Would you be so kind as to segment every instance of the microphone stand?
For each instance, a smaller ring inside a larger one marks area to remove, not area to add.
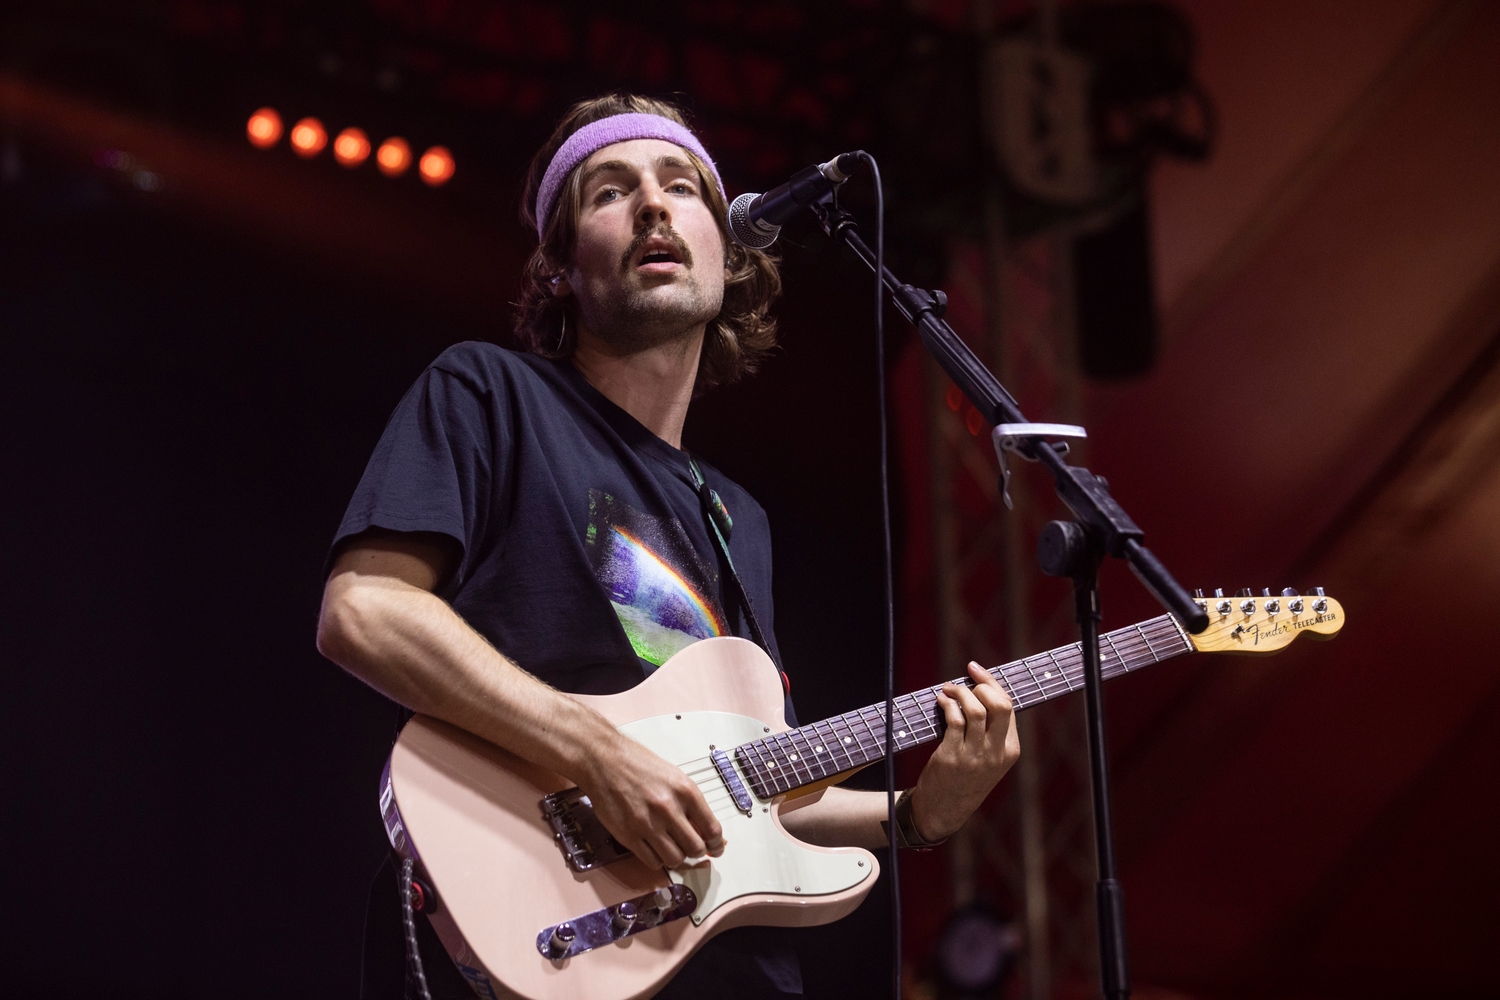
[[[899,312],[916,327],[924,346],[989,424],[1003,468],[1005,448],[1043,465],[1053,475],[1058,495],[1073,514],[1073,521],[1052,521],[1044,528],[1037,549],[1041,567],[1048,575],[1072,577],[1083,658],[1098,870],[1096,892],[1102,993],[1107,1000],[1126,1000],[1130,994],[1128,953],[1124,929],[1123,891],[1115,872],[1101,687],[1098,569],[1105,555],[1126,560],[1144,585],[1192,634],[1205,630],[1209,616],[1141,543],[1144,534],[1110,494],[1106,481],[1084,468],[1066,464],[1067,443],[1045,441],[1045,437],[1082,436],[1082,428],[1028,423],[1014,398],[942,318],[948,301],[942,291],[920,289],[902,282],[886,267],[879,276]],[[830,238],[848,248],[873,271],[877,258],[859,235],[854,217],[838,205],[835,192],[809,206]]]

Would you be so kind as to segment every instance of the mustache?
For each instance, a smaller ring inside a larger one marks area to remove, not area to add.
[[[693,257],[684,239],[673,230],[669,223],[663,222],[654,227],[643,230],[637,234],[621,258],[621,270],[629,270],[636,255],[649,239],[660,237],[672,243],[685,267],[691,269],[693,265]]]

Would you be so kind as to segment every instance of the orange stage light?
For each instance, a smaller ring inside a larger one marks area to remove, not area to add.
[[[360,129],[350,127],[340,132],[333,144],[333,151],[336,161],[343,166],[351,168],[356,167],[369,157],[371,145],[365,133]]]
[[[432,187],[440,186],[448,181],[454,174],[455,166],[453,158],[449,150],[442,146],[434,146],[427,150],[420,159],[418,169],[423,181]]]
[[[327,133],[320,121],[312,117],[306,117],[297,122],[290,132],[290,143],[297,154],[305,158],[315,157],[327,144]]]
[[[381,144],[376,154],[377,165],[381,172],[390,178],[398,176],[411,166],[412,156],[409,144],[401,137],[391,137]]]
[[[248,120],[246,130],[250,142],[257,147],[264,149],[273,146],[281,137],[283,130],[282,120],[277,112],[269,107],[263,107],[255,112]]]

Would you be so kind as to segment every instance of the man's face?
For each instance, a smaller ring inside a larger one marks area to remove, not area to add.
[[[682,148],[664,140],[636,139],[607,146],[593,154],[582,166],[582,201],[573,261],[558,284],[559,294],[574,294],[584,328],[614,349],[628,353],[694,336],[720,311],[724,295],[725,263],[722,235],[709,205],[704,201],[700,177]]]

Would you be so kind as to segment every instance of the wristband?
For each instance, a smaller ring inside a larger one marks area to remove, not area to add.
[[[897,847],[922,851],[930,850],[946,842],[947,838],[930,841],[924,838],[914,823],[912,804],[912,789],[906,789],[900,793],[895,803],[896,831],[895,842]],[[891,833],[888,820],[880,823],[890,841]]]

